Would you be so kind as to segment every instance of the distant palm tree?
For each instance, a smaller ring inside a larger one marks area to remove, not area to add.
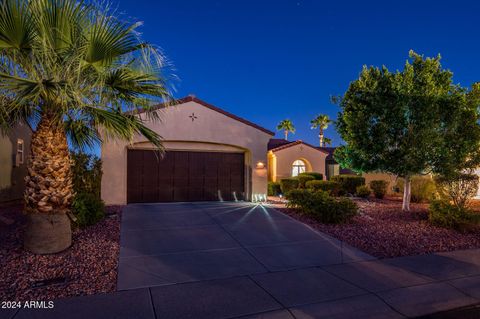
[[[67,141],[67,136],[74,146],[82,147],[91,146],[103,141],[102,138],[114,137],[130,140],[137,134],[143,135],[157,147],[161,147],[160,137],[144,125],[144,120],[155,120],[159,117],[153,110],[153,100],[162,101],[171,100],[165,78],[160,72],[164,66],[164,59],[157,49],[141,41],[136,30],[140,23],[130,24],[120,20],[99,4],[89,4],[72,0],[3,0],[0,4],[0,126],[4,131],[21,121],[29,121],[35,128],[31,143],[31,157],[28,163],[28,174],[26,178],[25,209],[29,218],[24,242],[26,249],[36,253],[54,253],[67,248],[71,243],[71,230],[68,216],[74,194],[72,187],[71,162]],[[140,117],[134,114],[141,109],[145,111],[145,116]]]
[[[320,114],[312,120],[311,121],[311,128],[314,129],[319,129],[319,146],[322,147],[324,146],[324,130],[328,128],[328,125],[332,122],[327,115]]]
[[[323,140],[324,145],[327,146],[331,146],[332,144],[332,140],[330,138],[324,137]]]
[[[277,130],[283,130],[284,132],[284,139],[287,140],[288,140],[288,132],[295,133],[295,128],[293,124],[289,119],[284,119],[286,120],[282,120],[277,126]]]

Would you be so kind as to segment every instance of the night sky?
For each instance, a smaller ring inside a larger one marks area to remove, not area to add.
[[[468,87],[480,79],[480,22],[480,1],[394,1],[322,1],[260,1],[241,0],[237,1],[135,0],[111,0],[112,6],[127,19],[145,22],[140,30],[145,41],[160,46],[174,67],[173,73],[180,79],[172,83],[176,86],[175,98],[192,94],[217,106],[272,130],[281,119],[290,118],[297,127],[297,132],[292,138],[318,144],[317,132],[310,129],[309,121],[317,114],[324,113],[335,119],[339,109],[330,103],[330,96],[343,94],[349,83],[357,77],[363,65],[387,66],[391,70],[402,69],[410,49],[430,57],[441,53],[443,66],[454,72],[454,81]],[[332,125],[326,132],[326,136],[332,138],[335,145],[340,145],[341,141]]]

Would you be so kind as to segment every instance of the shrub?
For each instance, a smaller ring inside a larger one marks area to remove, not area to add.
[[[97,156],[91,155],[78,152],[79,153],[71,153],[72,163],[72,171],[73,187],[75,194],[72,205],[72,211],[76,220],[74,220],[75,224],[81,227],[92,225],[104,218],[104,204],[101,198],[101,194],[102,162]]]
[[[333,196],[337,196],[340,188],[340,184],[336,182],[331,181],[317,180],[314,180],[306,182],[306,188],[311,190],[314,191],[325,191],[329,193],[329,194]]]
[[[370,183],[370,187],[372,190],[376,198],[380,199],[384,198],[384,197],[387,192],[388,182],[384,180],[372,180]]]
[[[288,196],[288,193],[293,190],[297,189],[299,186],[299,180],[296,178],[286,178],[280,180],[280,184],[282,193],[286,196]]]
[[[450,203],[449,201],[440,199],[431,201],[429,209],[429,221],[434,225],[442,227],[455,229],[459,230],[463,230],[471,225],[479,223],[480,219],[480,215],[476,214],[467,208],[462,208]]]
[[[307,175],[310,176],[314,177],[315,180],[323,180],[323,174],[316,172],[303,172],[305,173],[300,173],[299,176]]]
[[[303,213],[323,223],[344,223],[356,215],[358,211],[358,207],[354,202],[347,198],[343,198],[337,199],[331,196],[326,191],[321,191],[313,192],[309,190],[299,189],[297,190],[292,190],[289,194],[289,202],[286,206],[297,208]]]
[[[356,195],[359,197],[364,198],[368,198],[370,195],[371,191],[369,187],[365,185],[360,185],[362,186],[358,186],[356,190]]]
[[[92,193],[77,193],[74,198],[72,205],[72,210],[76,218],[75,223],[80,227],[84,227],[96,224],[96,223],[104,218],[104,203],[99,197]]]
[[[298,187],[301,188],[306,188],[306,183],[309,181],[315,180],[316,179],[312,176],[308,175],[298,175],[297,178],[299,183]]]
[[[280,183],[276,182],[268,182],[268,196],[278,196],[280,193],[281,195],[281,190]]]
[[[423,202],[431,200],[435,196],[436,190],[435,184],[433,180],[430,176],[413,176],[411,179],[411,201],[417,203]],[[404,178],[398,178],[395,188],[396,187],[402,194],[404,190]]]
[[[72,170],[73,188],[76,193],[92,193],[99,197],[100,197],[101,184],[102,172],[102,163],[100,159],[94,155],[87,154],[79,152],[74,152],[70,154],[72,161]]]
[[[339,183],[341,191],[348,194],[355,194],[356,190],[358,186],[365,185],[365,178],[361,176],[354,175],[340,174],[342,175],[337,175],[332,177],[331,180]]]
[[[435,178],[435,182],[438,193],[441,199],[451,202],[459,208],[466,208],[472,198],[476,195],[478,188],[479,183],[479,179],[477,175],[471,174],[465,174],[461,173],[453,176],[445,177],[440,176]]]

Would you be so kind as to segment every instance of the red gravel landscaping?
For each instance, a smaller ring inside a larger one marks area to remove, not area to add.
[[[359,207],[360,214],[349,223],[341,225],[328,225],[319,223],[293,209],[286,209],[283,204],[276,203],[277,209],[313,227],[376,257],[383,258],[422,254],[473,248],[480,248],[480,226],[465,233],[433,226],[428,223],[428,204],[411,204],[411,212],[407,213],[401,211],[401,200],[396,197],[382,200],[372,199],[367,200],[355,199]]]
[[[58,298],[99,293],[111,292],[116,290],[117,268],[119,248],[120,215],[121,207],[117,206],[107,207],[108,216],[96,225],[81,229],[74,230],[71,248],[63,252],[51,255],[35,255],[22,250],[22,238],[25,225],[25,218],[21,212],[21,207],[0,208],[0,267],[2,274],[0,278],[0,300],[20,301],[35,300],[50,300]]]

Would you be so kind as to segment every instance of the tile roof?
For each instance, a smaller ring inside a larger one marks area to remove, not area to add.
[[[284,145],[289,144],[294,142],[295,141],[290,141],[283,139],[279,139],[273,138],[269,140],[268,145],[268,150],[270,150],[278,147]]]
[[[316,147],[308,143],[304,142],[301,140],[296,140],[298,141],[294,141],[280,145],[271,149],[269,149],[270,151],[275,152],[281,150],[297,145],[302,144],[307,146],[324,153],[329,154],[328,152],[318,147]]]

